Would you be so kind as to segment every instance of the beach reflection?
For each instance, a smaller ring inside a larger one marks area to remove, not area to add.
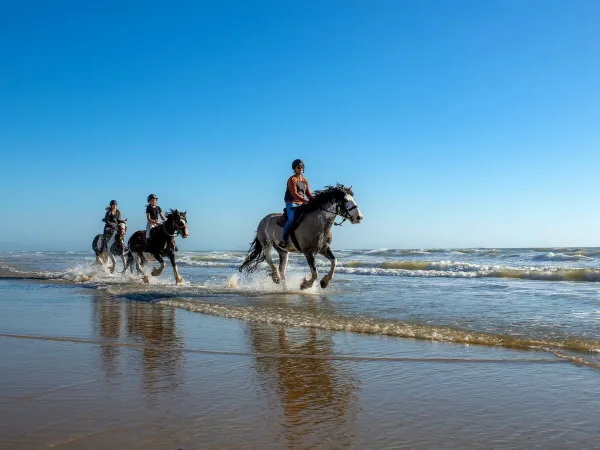
[[[141,345],[135,352],[124,352],[122,346],[109,344],[100,346],[102,364],[108,376],[119,374],[119,364],[125,365],[132,363],[130,354],[135,356],[133,372],[138,373],[141,368],[142,382],[145,392],[151,395],[164,391],[171,391],[181,384],[183,377],[182,351],[183,345],[182,338],[177,333],[175,318],[175,310],[151,303],[139,302],[122,302],[99,294],[95,296],[93,303],[93,318],[97,335],[104,340],[120,341],[118,343],[133,343]],[[127,360],[120,354],[129,355]],[[121,371],[130,371],[123,367]]]
[[[127,314],[126,325],[127,333],[130,338],[145,345],[141,352],[142,356],[143,376],[144,385],[149,394],[153,394],[162,391],[174,390],[183,380],[182,350],[183,346],[182,338],[176,333],[175,318],[175,310],[150,303],[138,302],[127,302],[126,307]]]
[[[123,304],[122,303],[100,295],[95,295],[93,301],[93,321],[97,335],[104,340],[117,340],[121,337],[122,331]],[[100,345],[100,352],[102,364],[108,377],[118,374],[119,355],[121,347],[113,345]]]
[[[334,353],[334,344],[330,334],[311,329],[290,329],[283,327],[257,323],[249,323],[247,327],[252,348],[255,353],[294,355],[290,357],[256,357],[255,366],[262,385],[271,394],[282,410],[283,420],[282,426],[285,430],[288,445],[292,447],[330,444],[336,448],[340,448],[354,445],[354,426],[360,407],[356,393],[359,382],[350,369],[349,364],[326,358]]]

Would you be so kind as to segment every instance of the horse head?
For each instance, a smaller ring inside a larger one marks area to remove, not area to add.
[[[171,209],[167,214],[167,218],[166,223],[169,223],[171,229],[173,229],[175,234],[181,234],[182,238],[187,238],[189,234],[187,228],[187,216],[186,218],[187,211],[180,212],[176,209],[174,210]]]
[[[122,219],[124,220],[119,220],[118,223],[117,234],[121,240],[124,240],[124,238],[126,234],[127,228],[127,224],[126,226],[127,219]]]
[[[323,204],[329,201],[336,204],[336,213],[342,217],[349,220],[352,224],[358,224],[363,220],[363,216],[357,204],[351,187],[346,187],[339,183],[334,186],[326,186],[325,190],[315,192],[315,197],[320,197]]]

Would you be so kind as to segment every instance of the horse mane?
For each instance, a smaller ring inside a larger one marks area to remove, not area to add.
[[[336,186],[327,186],[322,190],[315,191],[313,196],[306,204],[299,206],[309,212],[320,208],[324,205],[332,201],[340,201],[347,195],[354,195],[350,187],[348,188],[341,184],[337,183]]]
[[[176,215],[179,215],[179,212],[176,210],[171,209],[167,212],[166,216],[167,220],[170,219],[174,219]]]
[[[171,209],[167,212],[166,217],[168,221],[170,219],[175,221],[176,217],[180,217],[185,215],[185,213],[181,212],[176,209],[175,210]]]

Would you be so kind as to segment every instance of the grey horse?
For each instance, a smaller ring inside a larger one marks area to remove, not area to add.
[[[264,217],[259,224],[254,241],[253,241],[245,259],[238,270],[247,273],[255,271],[262,261],[266,261],[271,269],[271,277],[275,283],[283,282],[285,287],[285,274],[288,258],[288,252],[300,252],[305,256],[311,271],[311,279],[305,278],[301,284],[301,289],[311,288],[319,275],[315,263],[315,255],[320,254],[328,259],[331,263],[329,272],[322,278],[320,284],[322,288],[326,288],[333,278],[336,265],[336,258],[331,250],[332,234],[331,229],[336,217],[340,216],[354,224],[362,222],[363,216],[354,199],[351,189],[339,184],[334,187],[329,185],[323,190],[317,191],[311,200],[304,205],[298,207],[295,215],[297,219],[286,248],[280,248],[278,244],[282,237],[282,226],[276,222],[281,218],[281,214],[272,213]],[[278,252],[280,264],[278,269],[274,264],[271,255],[272,246]]]
[[[128,219],[118,220],[118,227],[110,233],[104,234],[99,234],[93,239],[92,246],[96,256],[95,264],[98,264],[104,267],[108,263],[108,259],[110,258],[112,265],[109,269],[111,273],[114,273],[116,264],[115,255],[120,256],[124,267],[125,267],[125,253],[124,240],[127,229],[126,223]],[[105,238],[107,240],[106,245],[102,245]]]

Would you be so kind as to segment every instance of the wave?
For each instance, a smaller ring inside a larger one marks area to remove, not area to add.
[[[444,261],[439,262],[433,261],[397,261],[378,263],[371,263],[360,261],[352,261],[338,266],[337,272],[358,275],[399,276],[410,277],[440,277],[463,278],[506,278],[545,281],[579,281],[596,282],[600,281],[600,269],[586,268],[551,267],[532,267],[524,268],[496,265],[482,265]]]
[[[587,255],[580,253],[570,254],[549,252],[539,255],[533,256],[532,260],[539,261],[573,261],[590,260],[594,259]]]
[[[372,334],[446,342],[525,349],[570,350],[581,352],[600,352],[600,341],[581,338],[549,339],[537,339],[485,333],[432,325],[413,324],[395,320],[347,316],[336,314],[321,314],[289,307],[282,309],[248,306],[240,306],[226,305],[182,298],[170,298],[158,301],[160,304],[208,315],[294,327],[313,328],[335,331]]]
[[[177,259],[177,263],[183,265],[203,267],[225,267],[236,268],[240,265],[244,258],[241,254],[232,252],[216,252],[212,253],[208,253],[188,255],[181,256]]]

